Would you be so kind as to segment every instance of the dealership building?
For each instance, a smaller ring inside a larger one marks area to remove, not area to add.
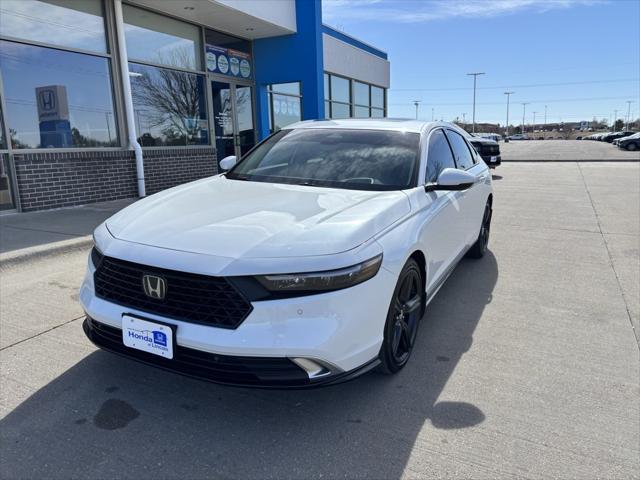
[[[219,160],[229,155],[242,155],[271,133],[294,122],[313,118],[386,117],[390,67],[386,52],[323,24],[319,0],[0,0],[0,212],[42,210],[147,195],[186,182],[217,174]]]

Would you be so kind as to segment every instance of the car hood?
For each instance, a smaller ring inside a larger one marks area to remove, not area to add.
[[[233,258],[265,258],[324,255],[347,251],[360,245],[410,212],[410,201],[402,191],[363,191],[232,180],[219,176],[177,187],[136,202],[107,220],[106,225],[113,236],[121,240],[163,248]]]

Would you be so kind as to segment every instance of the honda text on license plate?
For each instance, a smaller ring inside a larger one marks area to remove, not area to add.
[[[122,327],[123,343],[128,347],[136,349],[171,359],[173,358],[173,331],[170,326],[125,315],[122,316]]]

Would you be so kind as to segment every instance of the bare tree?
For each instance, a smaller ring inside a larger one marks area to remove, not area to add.
[[[145,109],[145,123],[150,127],[158,127],[171,143],[191,144],[196,143],[200,130],[201,105],[202,99],[200,80],[197,75],[175,70],[165,69],[154,69],[148,68],[143,73],[132,77],[132,92],[136,106],[140,110]],[[180,65],[180,59],[175,57],[189,56],[187,51],[176,50],[171,52],[169,59],[163,59],[162,63]]]

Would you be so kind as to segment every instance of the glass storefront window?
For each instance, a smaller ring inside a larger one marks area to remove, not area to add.
[[[332,102],[331,107],[331,118],[336,119],[342,119],[350,117],[350,106],[347,104]]]
[[[330,99],[329,82],[329,75],[326,73],[324,73],[324,98],[325,100],[329,100]]]
[[[269,93],[270,125],[270,130],[272,133],[279,130],[288,125],[300,121],[302,117],[301,107],[300,82],[285,83],[269,85],[268,89]]]
[[[3,121],[3,117],[2,110],[0,107],[0,150],[7,149],[7,147],[5,141],[4,130],[3,125],[4,125]]]
[[[107,52],[105,29],[101,0],[1,0],[0,5],[0,32],[5,36],[45,43],[60,46],[98,52]]]
[[[300,96],[300,82],[292,82],[290,83],[274,84],[269,86],[269,88],[272,92],[277,93]]]
[[[367,118],[370,116],[368,107],[356,106],[354,108],[354,118]]]
[[[325,119],[329,119],[331,118],[330,113],[330,103],[329,101],[325,101],[324,103],[325,107],[325,111],[324,116]]]
[[[9,167],[9,158],[8,154],[0,154],[0,211],[5,210],[10,210],[15,208],[12,185]]]
[[[132,90],[136,128],[141,146],[152,146],[205,145],[209,143],[208,126],[205,90],[205,76],[173,70],[130,63],[129,67]]]
[[[354,104],[362,106],[368,107],[370,103],[369,98],[369,85],[361,82],[353,81],[353,88]]]
[[[276,131],[288,125],[292,124],[301,120],[301,99],[298,97],[287,96],[278,94],[273,94],[272,96],[274,131]]]
[[[350,82],[348,79],[331,75],[330,79],[331,83],[331,100],[346,103],[350,103],[350,85],[349,87]]]
[[[7,122],[13,148],[114,147],[119,145],[114,111],[109,63],[107,58],[5,41],[0,41],[1,62],[0,68],[3,79]]]
[[[205,39],[207,44],[214,45],[225,48],[239,51],[250,54],[251,52],[251,42],[247,40],[232,36],[221,32],[205,29]]]
[[[371,106],[377,108],[384,109],[384,89],[376,86],[371,86]]]
[[[383,118],[384,116],[384,110],[375,108],[372,108],[371,111],[371,117],[374,118]]]
[[[125,26],[125,35],[129,60],[136,60],[189,69],[201,70],[201,32],[199,27],[148,11],[124,4],[123,11]]]

